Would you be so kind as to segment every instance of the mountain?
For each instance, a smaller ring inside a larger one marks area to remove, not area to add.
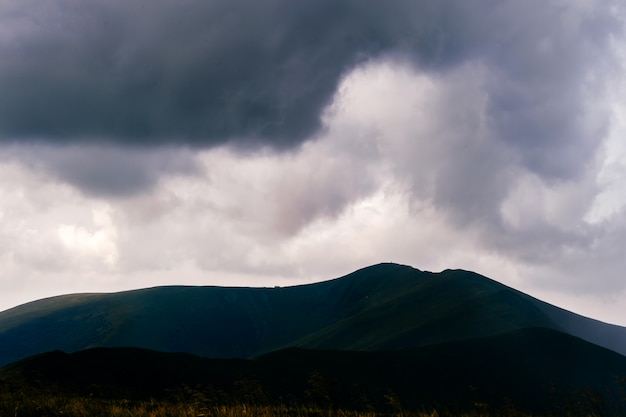
[[[390,412],[435,409],[452,413],[477,412],[481,415],[518,415],[522,412],[537,415],[625,415],[626,357],[566,334],[549,329],[527,328],[499,335],[395,351],[334,351],[291,348],[267,354],[255,359],[207,359],[188,354],[155,352],[134,348],[97,348],[69,354],[57,351],[29,358],[0,369],[0,392],[35,392],[38,399],[49,393],[95,399],[151,400],[180,402],[201,401],[207,404],[233,404],[304,405],[315,408]]]
[[[166,352],[184,352],[211,358],[249,358],[288,347],[329,350],[372,351],[407,349],[498,335],[528,328],[550,329],[573,336],[626,355],[626,329],[586,318],[545,303],[480,275],[462,270],[447,270],[440,273],[425,272],[398,264],[380,264],[357,271],[344,277],[320,283],[283,288],[161,287],[110,294],[75,294],[39,300],[0,313],[0,366],[40,353],[56,350],[71,352],[97,347],[135,347]]]

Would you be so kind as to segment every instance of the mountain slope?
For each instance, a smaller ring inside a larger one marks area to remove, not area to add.
[[[163,287],[109,294],[77,294],[41,300],[0,313],[0,365],[43,352],[57,350],[72,352],[94,347],[132,346],[168,352],[186,352],[208,357],[250,357],[290,346],[339,350],[384,350],[409,348],[499,334],[531,327],[549,328],[571,334],[626,355],[626,329],[594,321],[554,307],[482,276],[467,271],[449,270],[436,274],[394,264],[380,264],[357,271],[342,278],[314,284],[281,288]]]
[[[422,410],[434,407],[459,412],[509,409],[558,415],[625,415],[626,399],[622,396],[626,374],[626,358],[613,352],[568,335],[548,329],[528,328],[500,335],[406,350],[366,352],[307,350],[295,348],[274,352],[252,360],[207,359],[185,354],[169,354],[132,348],[96,349],[67,354],[56,352],[36,356],[0,369],[0,385],[7,385],[6,390],[46,391],[53,387],[55,392],[90,397],[144,399],[173,397],[180,402],[181,386],[191,387],[190,395],[201,392],[207,402],[228,404],[241,402],[279,404],[287,403],[344,409],[368,409],[395,411],[388,407],[399,405],[408,410]]]

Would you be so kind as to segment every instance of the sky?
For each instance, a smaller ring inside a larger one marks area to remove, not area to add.
[[[472,270],[554,304],[611,323],[626,325],[626,7],[620,0],[3,0],[0,4],[0,311],[42,297],[79,292],[107,292],[162,285],[286,286],[332,279],[378,262],[396,262],[431,271],[458,268]]]

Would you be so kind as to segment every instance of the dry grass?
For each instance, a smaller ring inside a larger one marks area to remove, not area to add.
[[[267,405],[242,402],[223,406],[204,393],[186,388],[182,394],[166,400],[137,400],[93,398],[56,393],[50,389],[43,391],[9,391],[0,387],[0,417],[55,417],[59,416],[76,417],[290,417],[542,417],[537,414],[530,415],[513,409],[490,410],[487,405],[468,413],[454,413],[447,411],[445,407],[435,410],[413,411],[403,410],[393,398],[389,399],[387,412],[375,411],[360,411],[340,409],[326,409],[313,406]],[[561,415],[565,417],[601,417],[603,413],[586,413],[573,409]],[[550,415],[545,417],[562,417],[559,415]]]
[[[449,417],[450,413],[440,413],[436,411],[424,412],[411,412],[399,410],[395,412],[385,413],[343,410],[325,410],[302,406],[295,407],[282,405],[275,406],[242,404],[236,405],[211,405],[193,401],[173,403],[169,402],[147,401],[110,400],[72,397],[50,394],[43,395],[36,397],[30,397],[23,393],[0,393],[0,417],[46,417],[50,416],[87,417],[244,417],[427,417]],[[501,416],[501,414],[473,413],[457,417],[474,417]]]

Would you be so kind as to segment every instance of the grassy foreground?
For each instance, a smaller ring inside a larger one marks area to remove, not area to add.
[[[513,411],[491,413],[487,411],[458,414],[435,410],[419,412],[412,412],[400,410],[386,412],[339,410],[326,410],[302,406],[298,407],[253,405],[244,404],[225,406],[208,406],[199,402],[173,403],[150,401],[115,401],[98,399],[72,398],[57,396],[47,396],[36,398],[22,398],[0,394],[0,417],[41,417],[56,416],[83,417],[238,417],[390,417],[491,417],[531,416]]]
[[[0,417],[55,417],[59,416],[76,417],[283,417],[541,417],[581,416],[588,417],[600,417],[605,414],[598,412],[565,412],[561,414],[529,414],[511,408],[507,409],[489,410],[488,404],[481,405],[473,411],[462,413],[448,411],[444,408],[416,411],[403,410],[390,399],[388,411],[359,411],[340,409],[325,409],[313,406],[299,406],[246,404],[216,405],[209,402],[198,392],[196,397],[182,398],[178,401],[164,400],[139,400],[87,398],[42,392],[11,392],[0,392]]]

